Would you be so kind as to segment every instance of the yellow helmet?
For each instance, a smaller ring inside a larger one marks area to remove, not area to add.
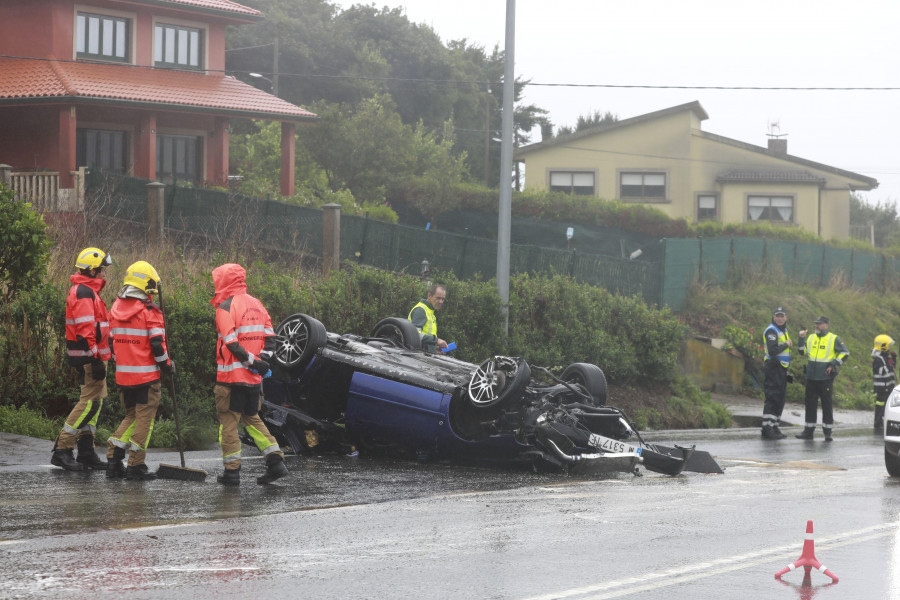
[[[160,278],[154,267],[145,261],[138,261],[128,267],[124,279],[124,285],[131,285],[141,290],[148,295],[159,293]]]
[[[75,265],[78,269],[87,270],[108,266],[112,264],[111,256],[100,249],[93,247],[89,247],[80,252],[76,260]]]
[[[875,337],[874,342],[874,350],[888,351],[895,342],[889,335],[882,334]]]

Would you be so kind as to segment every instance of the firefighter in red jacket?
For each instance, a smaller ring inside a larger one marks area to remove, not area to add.
[[[158,293],[161,279],[153,266],[143,260],[128,266],[123,284],[110,310],[111,343],[116,363],[116,381],[125,415],[118,428],[108,439],[107,457],[109,461],[108,478],[120,478],[142,480],[156,480],[156,475],[147,469],[145,458],[161,396],[161,372],[171,376],[174,372],[174,365],[168,355],[164,317],[159,307],[152,302],[152,295]],[[127,450],[130,450],[127,468],[122,463]]]
[[[238,485],[240,481],[241,455],[241,442],[238,435],[238,423],[242,424],[254,443],[266,458],[266,473],[256,479],[258,484],[267,484],[287,474],[283,453],[258,414],[261,403],[260,395],[262,378],[271,374],[268,362],[275,350],[275,336],[270,317],[260,301],[247,293],[246,272],[239,264],[228,263],[218,267],[211,272],[216,292],[210,303],[216,308],[215,318],[218,335],[216,350],[217,368],[217,384],[214,389],[217,414],[220,425],[219,437],[225,472],[217,478],[219,482],[228,485]]]
[[[97,422],[107,393],[106,364],[112,354],[108,344],[109,325],[106,306],[99,294],[107,282],[103,277],[103,269],[112,263],[110,255],[98,248],[90,247],[80,252],[75,262],[78,272],[69,277],[72,284],[66,303],[66,347],[68,364],[76,369],[81,383],[80,398],[68,416],[62,429],[55,442],[51,457],[51,463],[66,470],[77,471],[88,469],[107,469],[107,464],[98,457],[94,449],[94,438]],[[76,443],[78,450],[77,460],[73,455]]]

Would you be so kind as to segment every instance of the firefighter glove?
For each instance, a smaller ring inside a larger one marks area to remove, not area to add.
[[[257,374],[265,377],[271,374],[270,365],[266,361],[256,358],[250,366],[250,369]]]
[[[97,359],[91,363],[91,372],[93,379],[98,380],[104,380],[106,377],[106,367],[104,361]]]

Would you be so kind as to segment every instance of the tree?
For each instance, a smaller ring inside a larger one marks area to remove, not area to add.
[[[613,124],[618,121],[618,116],[608,111],[602,114],[599,110],[589,115],[579,115],[574,129],[568,126],[560,126],[557,132],[557,136],[566,135],[585,130],[596,126]]]
[[[17,293],[28,290],[42,282],[45,278],[51,244],[46,231],[46,226],[41,215],[33,211],[30,204],[17,200],[14,191],[0,183],[0,301],[7,302]]]
[[[886,247],[900,245],[900,222],[897,211],[896,202],[892,201],[879,202],[874,205],[866,204],[857,194],[850,194],[850,225],[865,225],[872,221],[874,228],[875,247]]]

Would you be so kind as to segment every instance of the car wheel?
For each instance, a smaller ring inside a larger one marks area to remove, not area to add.
[[[274,358],[276,363],[289,371],[294,372],[306,366],[319,349],[325,346],[327,342],[327,333],[323,323],[305,314],[295,314],[283,320],[275,329],[276,339],[276,347]]]
[[[482,362],[472,375],[468,387],[468,399],[471,406],[477,409],[499,408],[514,398],[520,397],[531,377],[530,367],[522,358],[495,357]]]
[[[576,383],[581,385],[586,389],[593,399],[594,406],[602,406],[606,404],[608,393],[607,383],[604,372],[596,365],[587,363],[573,363],[564,369],[560,378],[567,383]]]
[[[886,447],[884,453],[884,457],[886,469],[889,475],[893,477],[900,477],[900,456],[890,453]]]
[[[380,320],[373,329],[370,337],[386,339],[393,342],[397,345],[412,350],[417,350],[421,349],[421,336],[419,332],[409,320],[401,318],[391,317]]]

